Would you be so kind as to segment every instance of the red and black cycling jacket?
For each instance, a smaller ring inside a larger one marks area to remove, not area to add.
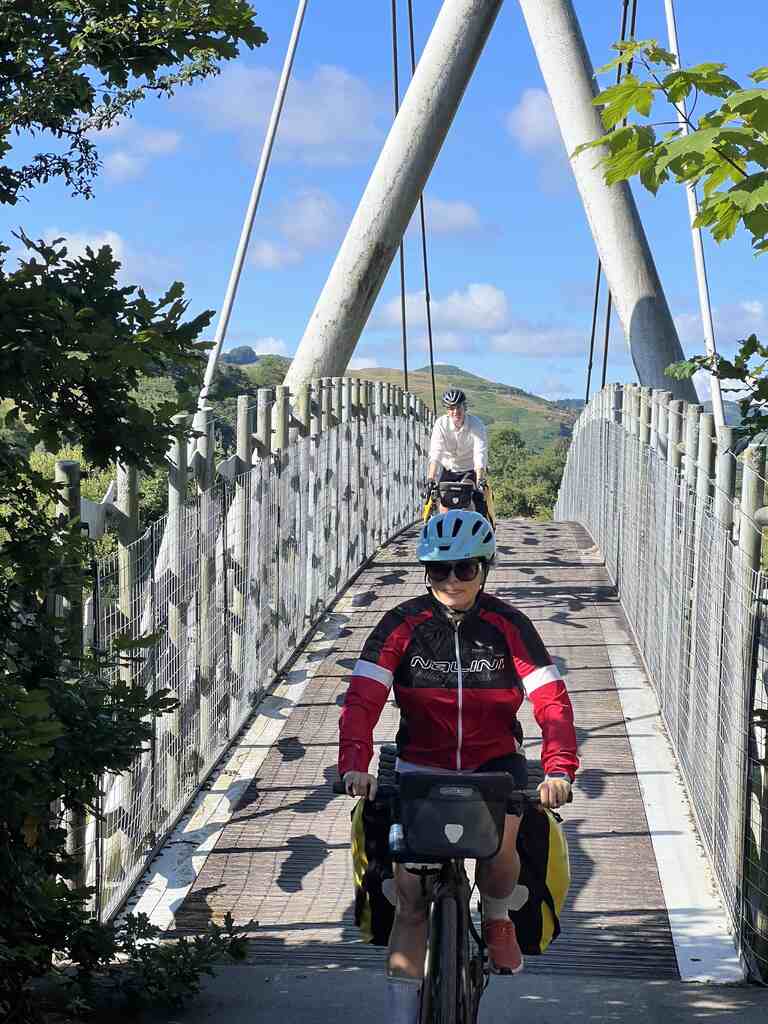
[[[473,770],[489,760],[516,751],[516,716],[525,696],[529,698],[543,737],[542,762],[545,772],[565,772],[572,778],[578,766],[572,706],[563,680],[530,620],[518,610],[490,594],[480,593],[474,607],[455,625],[430,593],[409,601],[388,612],[371,633],[355,666],[340,720],[339,772],[367,771],[373,752],[373,730],[392,689],[402,717],[397,739],[399,756],[409,762],[454,770]]]

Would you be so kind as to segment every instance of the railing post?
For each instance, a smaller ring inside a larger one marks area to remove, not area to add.
[[[739,517],[739,545],[743,575],[744,601],[745,606],[749,606],[754,599],[753,573],[759,571],[761,551],[762,530],[756,521],[755,513],[764,503],[764,483],[766,451],[763,446],[750,444],[742,454],[742,474],[741,497]]]
[[[212,492],[214,477],[214,443],[212,409],[207,404],[198,413],[197,420],[200,427],[201,436],[198,440],[198,450],[204,461],[204,470],[198,481],[200,537],[199,625],[199,687],[200,695],[199,718],[199,764],[204,770],[215,747],[215,724],[216,708],[212,696],[215,686],[216,590],[216,529],[215,500]]]
[[[734,505],[736,478],[736,459],[732,451],[735,437],[735,430],[731,427],[721,427],[717,435],[717,450],[715,472],[716,487],[715,492],[715,516],[728,532],[728,536],[732,538],[734,517]]]
[[[310,436],[317,437],[322,432],[323,426],[323,383],[322,378],[313,378],[311,382],[311,411]]]
[[[290,410],[290,388],[281,384],[275,388],[273,453],[275,457],[276,478],[276,518],[274,523],[273,586],[275,643],[274,648],[273,671],[277,673],[286,655],[285,629],[290,621],[288,606],[290,581],[287,586],[281,581],[286,569],[284,562],[286,546],[283,542],[283,532],[290,513],[292,497],[286,476],[288,461]]]
[[[751,444],[742,455],[742,495],[740,515],[739,544],[742,554],[742,653],[746,674],[744,682],[747,696],[746,714],[747,784],[745,798],[745,841],[740,845],[743,851],[742,919],[748,928],[747,946],[751,954],[750,960],[757,963],[760,980],[768,978],[768,908],[765,897],[768,886],[768,722],[765,673],[765,589],[758,591],[764,585],[765,573],[758,575],[762,560],[762,526],[768,522],[768,515],[765,506],[765,486],[766,448]]]
[[[181,700],[187,661],[187,597],[183,570],[185,511],[188,484],[187,435],[190,419],[188,414],[182,413],[172,417],[173,429],[169,459],[168,502],[168,525],[170,533],[169,554],[170,581],[168,587],[168,633],[171,650],[169,660],[172,670],[169,689],[174,697]],[[164,744],[166,769],[165,806],[171,816],[180,796],[179,764],[182,758],[182,707],[164,716],[165,732]]]
[[[624,395],[624,389],[621,384],[610,385],[612,389],[611,408],[610,414],[613,422],[619,425],[622,423]]]
[[[682,441],[684,426],[686,401],[681,400],[672,400],[669,404],[668,449],[668,464],[672,470],[680,471],[682,463],[682,454],[680,447]]]
[[[234,529],[232,596],[231,651],[232,686],[229,727],[231,735],[237,729],[242,708],[245,668],[245,657],[247,629],[246,617],[247,611],[249,535],[250,531],[250,497],[251,479],[247,472],[253,463],[254,441],[252,425],[252,397],[242,394],[237,400],[237,427],[236,444],[237,472],[235,476],[232,525]],[[270,438],[270,408],[262,399],[262,389],[257,394],[258,409],[257,417],[258,440],[255,446],[262,450],[262,437]]]
[[[118,463],[116,467],[117,499],[115,505],[121,514],[117,523],[118,599],[118,603],[124,629],[130,629],[133,616],[133,596],[135,592],[136,553],[132,546],[138,537],[139,519],[139,476],[136,467]],[[133,681],[133,659],[124,659],[120,666],[120,677],[127,685]]]
[[[706,504],[712,493],[712,481],[714,474],[715,463],[714,434],[714,422],[713,415],[709,413],[702,413],[699,418],[698,433],[697,474],[696,486],[697,494],[697,506],[702,513],[706,508]]]
[[[271,388],[259,388],[257,392],[257,413],[256,428],[254,438],[254,446],[256,454],[262,459],[269,459],[272,449],[272,410],[273,392]]]
[[[71,460],[56,460],[55,465],[55,481],[58,486],[58,497],[56,510],[61,526],[74,528],[81,516],[81,474],[79,461]],[[58,596],[63,605],[66,638],[64,646],[67,655],[74,663],[82,656],[83,636],[83,610],[82,589],[80,585],[67,585],[63,593]],[[75,873],[68,883],[73,888],[81,887],[86,883],[85,852],[87,817],[84,811],[66,811],[66,850],[74,862]],[[56,604],[56,595],[51,601]]]
[[[657,390],[657,439],[656,444],[660,457],[664,460],[668,460],[669,409],[669,405],[671,398],[671,391]]]
[[[352,382],[351,378],[346,377],[341,379],[342,393],[341,399],[342,415],[342,422],[347,423],[352,419],[353,413],[352,388]]]
[[[273,450],[282,453],[287,449],[289,440],[290,400],[290,392],[287,386],[280,385],[275,388],[273,439]]]
[[[685,453],[684,472],[685,482],[691,490],[695,489],[697,476],[697,466],[699,419],[703,407],[689,403],[686,410],[685,431]]]
[[[296,424],[299,438],[304,438],[308,437],[310,432],[310,422],[311,416],[310,411],[311,399],[309,383],[303,383],[298,388],[295,396],[294,405],[294,417]]]
[[[330,430],[333,425],[333,414],[332,410],[333,400],[333,380],[330,376],[321,378],[322,398],[322,432],[324,433]]]
[[[343,384],[341,376],[330,378],[332,390],[331,392],[332,398],[332,421],[334,426],[338,425],[342,422],[343,408]]]
[[[648,445],[650,442],[651,424],[651,388],[643,386],[639,390],[639,437],[642,445]]]

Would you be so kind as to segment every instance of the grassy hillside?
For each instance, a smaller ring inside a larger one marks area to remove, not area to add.
[[[530,449],[541,450],[559,437],[569,436],[578,411],[546,400],[515,387],[490,381],[455,366],[439,364],[434,368],[439,407],[441,393],[450,386],[459,386],[466,392],[470,411],[482,418],[492,432],[502,426],[514,426]],[[291,360],[278,356],[260,356],[257,362],[237,367],[257,386],[270,386],[281,382]],[[409,390],[432,407],[431,375],[427,366],[409,372]],[[402,370],[373,367],[354,370],[353,376],[376,381],[381,380],[403,386]]]
[[[450,386],[460,386],[467,394],[469,411],[481,417],[488,426],[491,435],[495,428],[512,425],[518,431],[529,448],[540,450],[559,437],[569,436],[577,414],[573,411],[512,386],[490,381],[455,366],[439,364],[435,368],[435,378],[439,407],[441,393]],[[431,377],[428,366],[409,372],[409,389],[431,407],[432,403]],[[355,370],[355,375],[374,380],[384,380],[403,385],[402,371],[378,368]]]

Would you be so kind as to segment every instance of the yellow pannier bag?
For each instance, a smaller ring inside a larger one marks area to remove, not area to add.
[[[560,933],[559,915],[565,902],[570,883],[570,867],[567,841],[558,815],[546,809],[530,807],[525,811],[518,835],[517,847],[521,862],[521,872],[518,884],[512,895],[511,902],[517,907],[508,913],[515,925],[518,942],[523,953],[531,955],[541,954]]]
[[[355,805],[351,814],[351,852],[353,864],[354,894],[354,919],[362,941],[375,945],[387,945],[394,918],[394,907],[385,894],[386,890],[392,891],[393,868],[388,844],[390,817],[388,802],[368,801],[362,797]]]

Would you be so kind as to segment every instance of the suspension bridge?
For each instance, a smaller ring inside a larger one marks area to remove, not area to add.
[[[380,994],[365,973],[332,991],[298,971],[382,967],[382,951],[362,945],[353,924],[348,801],[332,795],[340,698],[363,639],[383,612],[424,586],[413,548],[434,412],[405,389],[343,375],[500,6],[500,0],[445,0],[378,162],[283,385],[238,399],[236,455],[215,465],[212,414],[206,398],[223,340],[274,136],[268,137],[197,414],[178,417],[169,456],[168,515],[137,537],[137,475],[121,468],[107,518],[118,534],[117,553],[97,563],[93,590],[84,603],[86,643],[106,649],[117,636],[157,638],[145,653],[114,670],[124,680],[171,691],[179,706],[155,723],[153,740],[128,774],[105,778],[99,816],[71,823],[71,851],[79,857],[80,880],[95,887],[94,912],[105,920],[127,908],[146,913],[171,936],[193,934],[228,915],[250,939],[248,970],[261,980],[289,971],[301,1009],[272,990],[252,997],[270,1012],[314,1020],[348,1004],[349,992],[377,1007]],[[589,155],[573,163],[609,288],[642,384],[604,385],[589,401],[575,426],[554,522],[502,521],[491,590],[526,611],[570,682],[583,762],[566,825],[572,856],[573,886],[559,942],[529,965],[523,990],[532,1010],[563,1003],[556,980],[574,976],[602,1008],[583,1019],[645,1020],[650,1007],[641,985],[659,984],[680,1020],[765,1010],[747,990],[713,987],[768,979],[768,705],[762,528],[767,524],[765,449],[756,443],[737,453],[734,431],[699,405],[690,382],[669,382],[662,370],[683,353],[629,189],[607,188]],[[570,0],[520,0],[568,150],[601,133],[589,60]],[[276,130],[306,3],[300,3],[270,131]],[[75,463],[59,465],[75,515],[80,511]],[[673,987],[682,980],[713,983],[703,1003]],[[376,744],[391,740],[397,711],[388,706],[378,728]],[[219,991],[220,1009],[236,1021],[238,993]],[[526,753],[536,760],[535,725],[527,721]],[[490,1002],[489,1019],[506,1019],[501,1003]]]

